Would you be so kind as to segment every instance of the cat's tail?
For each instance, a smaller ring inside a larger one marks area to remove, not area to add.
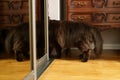
[[[9,32],[7,34],[5,41],[5,50],[8,54],[9,53],[13,52],[13,48],[12,50],[13,46],[13,42],[14,32],[13,33],[10,29]]]
[[[103,41],[101,33],[99,29],[95,27],[94,26],[91,30],[92,36],[93,36],[94,48],[94,52],[96,56],[96,57],[100,57],[101,54],[103,49]]]

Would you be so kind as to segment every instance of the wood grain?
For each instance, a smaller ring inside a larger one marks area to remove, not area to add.
[[[14,58],[10,58],[10,56],[8,59],[8,55],[6,58],[3,54],[0,54],[0,80],[23,80],[23,79],[30,71],[30,61],[17,62]]]
[[[89,60],[88,62],[84,63],[82,62],[76,57],[75,56],[71,58],[55,59],[51,64],[40,77],[39,80],[120,80],[120,51],[113,51],[107,50],[109,51],[104,51],[103,54],[100,59],[94,60]],[[76,54],[75,52],[72,54]]]

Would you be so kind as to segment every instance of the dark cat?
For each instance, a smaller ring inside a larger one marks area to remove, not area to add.
[[[57,56],[55,57],[60,58],[61,56],[61,52],[63,48],[69,48],[76,47],[81,51],[82,51],[83,54],[80,55],[82,61],[85,62],[88,60],[91,55],[94,55],[95,57],[99,57],[102,52],[103,42],[102,37],[100,32],[97,28],[92,25],[86,24],[88,23],[80,22],[66,21],[62,21],[50,20],[49,23],[49,30],[50,46],[50,53],[53,47],[54,49],[55,47],[57,54]],[[91,45],[93,42],[95,47],[94,50],[94,54],[91,54],[91,49],[92,51]],[[53,55],[51,54],[50,54],[51,56]]]
[[[29,58],[29,23],[25,23],[18,25],[15,27],[11,27],[9,30],[9,32],[6,38],[5,42],[5,46],[7,53],[14,53],[15,55],[16,60],[18,61],[22,61],[26,58]],[[36,35],[37,39],[37,50],[38,54],[36,54],[40,57],[42,56],[44,51],[43,51],[44,49],[41,49],[41,45],[42,47],[43,48],[44,48],[44,42],[43,44],[44,40],[44,39],[43,35],[44,37],[43,26],[42,27],[41,23],[37,22],[37,26],[36,28],[37,34],[36,32],[37,36]],[[43,37],[42,39],[39,37]]]

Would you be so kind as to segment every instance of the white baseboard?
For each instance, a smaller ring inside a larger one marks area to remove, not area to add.
[[[118,49],[116,50],[120,49],[120,44],[103,44],[103,49]]]
[[[103,49],[112,49],[119,50],[120,48],[120,44],[103,44]],[[94,47],[94,45],[92,45],[92,50]],[[74,49],[78,49],[76,48],[71,48]]]

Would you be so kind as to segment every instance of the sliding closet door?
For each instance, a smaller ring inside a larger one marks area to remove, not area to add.
[[[36,12],[36,6],[35,6],[37,2],[35,1],[37,0],[30,0],[29,3],[29,23],[30,27],[29,25],[30,37],[30,50],[31,58],[30,56],[31,64],[31,72],[23,79],[26,80],[37,80],[41,74],[44,69],[46,68],[47,64],[49,64],[49,56],[48,52],[49,54],[48,45],[49,47],[48,42],[48,12],[47,7],[48,9],[47,5],[48,6],[47,0],[40,0],[41,4],[40,6],[41,8],[40,7],[41,17],[40,15],[41,19],[40,21],[37,21],[36,14],[37,10]]]

